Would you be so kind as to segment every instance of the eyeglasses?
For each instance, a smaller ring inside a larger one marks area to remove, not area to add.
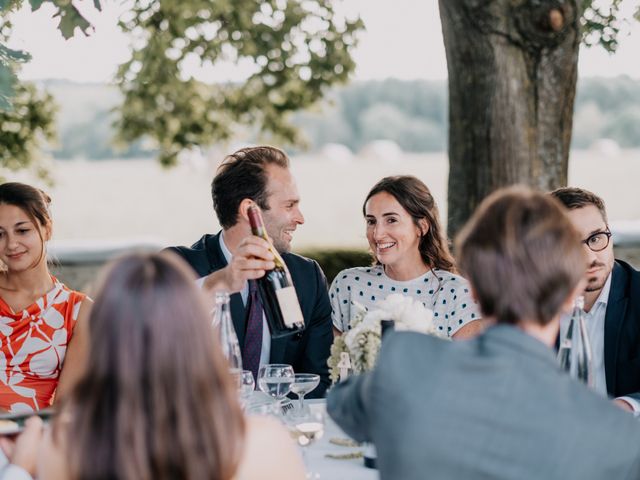
[[[608,247],[612,233],[607,229],[606,231],[602,231],[594,233],[587,238],[586,240],[582,240],[582,243],[586,245],[591,251],[595,252],[599,252],[603,250]]]

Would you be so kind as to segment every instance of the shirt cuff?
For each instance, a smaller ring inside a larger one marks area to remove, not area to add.
[[[620,397],[617,397],[618,400],[622,400],[626,402],[632,407],[634,415],[634,417],[640,417],[640,402],[633,398],[628,396],[624,396]]]
[[[33,480],[33,477],[25,470],[17,465],[9,464],[3,468],[0,472],[0,480]]]

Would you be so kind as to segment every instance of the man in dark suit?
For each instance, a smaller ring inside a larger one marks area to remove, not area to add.
[[[308,396],[321,398],[329,385],[327,361],[332,341],[331,312],[325,277],[316,261],[289,252],[294,230],[305,221],[299,207],[299,196],[295,181],[289,169],[289,160],[285,153],[275,147],[259,146],[240,150],[228,156],[220,166],[212,182],[213,206],[223,230],[215,235],[205,235],[190,247],[170,247],[191,265],[201,279],[202,288],[209,294],[219,289],[231,292],[231,314],[243,355],[243,366],[255,373],[259,365],[270,363],[290,363],[297,373],[315,373],[321,376],[321,384]],[[247,210],[254,203],[261,208],[266,229],[275,247],[282,256],[292,277],[305,322],[305,331],[287,337],[271,339],[266,321],[261,310],[257,317],[251,313],[256,305],[252,280],[262,277],[265,271],[275,267],[268,243],[251,233]]]
[[[561,312],[570,309],[585,271],[585,254],[579,246],[579,237],[559,203],[546,195],[520,187],[498,192],[483,202],[457,240],[459,266],[468,279],[489,328],[477,338],[455,343],[413,332],[392,333],[384,339],[375,370],[334,386],[327,399],[328,412],[347,433],[359,441],[372,441],[376,447],[381,480],[457,479],[588,480],[640,478],[640,423],[630,415],[560,370],[553,347],[558,332]]]
[[[640,273],[623,261],[615,260],[604,202],[600,197],[584,189],[568,187],[555,190],[551,195],[560,201],[568,210],[568,216],[580,235],[587,259],[586,286],[584,292],[586,321],[593,352],[593,364],[595,376],[595,387],[601,394],[616,397],[616,403],[620,406],[640,413]],[[568,318],[563,318],[563,323],[568,322]]]

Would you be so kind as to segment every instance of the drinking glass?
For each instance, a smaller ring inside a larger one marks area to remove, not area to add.
[[[294,381],[294,371],[291,365],[285,364],[268,364],[260,367],[258,375],[258,385],[260,390],[272,397],[279,406],[281,406],[282,401],[291,390],[291,386]]]
[[[241,370],[243,371],[234,372],[233,375],[237,383],[237,386],[242,406],[245,407],[250,399],[252,394],[255,389],[255,383],[252,372],[248,370]]]
[[[294,376],[294,381],[291,387],[291,392],[298,396],[298,413],[301,415],[305,409],[304,404],[304,396],[314,390],[319,384],[320,380],[320,376],[316,374],[300,373],[296,373]]]
[[[324,431],[324,416],[323,411],[308,409],[298,415],[287,415],[285,418],[285,423],[292,437],[301,448],[307,479],[317,479],[321,476],[311,470],[307,460],[307,448],[318,439],[322,438]]]

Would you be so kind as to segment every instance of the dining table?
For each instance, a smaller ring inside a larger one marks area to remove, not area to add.
[[[310,399],[303,401],[311,410],[322,412],[324,419],[324,432],[321,438],[306,447],[298,447],[303,455],[306,470],[314,475],[309,478],[324,480],[373,480],[379,478],[378,471],[364,466],[363,454],[366,447],[351,440],[330,417],[326,412],[326,401],[322,399]],[[281,410],[272,408],[273,400],[265,394],[256,390],[247,404],[246,411],[250,414],[268,414],[280,419],[286,427],[286,423],[281,416],[288,414],[287,409],[296,408],[295,399],[293,404],[285,402],[286,409]]]

